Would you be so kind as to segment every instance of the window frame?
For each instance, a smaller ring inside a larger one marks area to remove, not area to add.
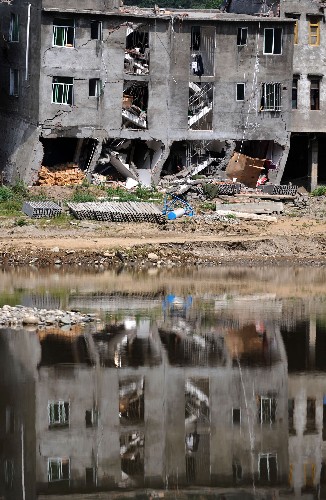
[[[74,104],[74,78],[72,77],[52,76],[52,87],[51,102],[52,104],[56,104],[68,106],[73,106]],[[59,102],[53,99],[55,90],[55,86],[63,86],[62,95],[64,95],[63,92],[68,92],[67,96],[69,97],[70,90],[66,87],[71,87],[71,102]],[[68,78],[72,80],[72,83],[62,82],[54,82],[55,77],[56,78],[60,79],[61,78],[69,79]]]
[[[245,96],[246,84],[243,82],[240,82],[236,83],[236,102],[244,102],[245,100]],[[238,90],[241,86],[243,89],[243,98],[241,99],[238,98]]]
[[[278,478],[278,468],[277,453],[273,452],[269,452],[267,453],[259,453],[258,456],[258,472],[259,480],[261,480],[261,459],[266,458],[267,460],[267,472],[268,476],[267,480],[270,484],[271,481],[270,472],[270,467],[269,462],[270,458],[275,458],[276,466],[276,475]]]
[[[260,111],[265,112],[280,112],[282,109],[282,103],[281,82],[262,82],[262,89],[261,104]],[[271,95],[268,91],[268,86],[273,85],[273,102],[274,102],[273,106],[267,105],[266,96]]]
[[[89,97],[93,97],[98,98],[102,95],[103,89],[102,80],[99,78],[92,78],[90,79],[89,80]],[[91,93],[91,82],[93,82],[95,83],[94,88],[94,93]]]
[[[50,428],[57,427],[70,426],[70,402],[62,400],[52,400],[48,402],[48,422]],[[59,417],[58,420],[55,420],[55,406],[59,406],[57,412]]]
[[[240,47],[245,46],[247,45],[248,37],[248,27],[238,27],[237,36],[237,46]],[[245,43],[241,43],[243,39],[243,37],[242,32],[244,31],[246,33],[245,38]]]
[[[320,89],[321,77],[312,75],[309,75],[308,77],[310,85],[309,92],[310,107],[310,111],[319,111],[321,110],[320,95]],[[317,107],[312,107],[312,97],[314,89],[316,91],[317,89],[318,93],[318,102]],[[317,83],[318,84],[317,88],[313,88],[312,85]],[[312,398],[307,398],[310,399]]]
[[[47,469],[48,479],[48,483],[60,482],[65,481],[70,481],[70,458],[61,458],[56,457],[54,458],[50,457],[52,458],[48,458],[48,465]],[[53,479],[52,471],[51,468],[51,464],[55,464],[58,466],[59,476],[58,478]],[[63,477],[63,470],[62,466],[64,461],[68,461],[68,477]]]
[[[267,424],[271,425],[275,423],[276,419],[276,398],[272,396],[261,396],[260,394],[259,399],[259,421],[260,425]],[[263,408],[264,402],[268,402],[269,404],[267,419],[264,415]]]
[[[20,86],[19,77],[19,69],[17,68],[10,68],[9,83],[9,95],[13,97],[19,97],[19,84]]]
[[[53,22],[52,46],[52,47],[69,48],[75,48],[75,30],[76,28],[75,23],[75,19],[65,18],[55,18],[54,17]],[[54,42],[57,41],[58,35],[59,34],[56,34],[58,28],[63,29],[65,34],[64,39],[65,37],[65,43],[61,44],[58,44]],[[68,33],[72,28],[73,43],[71,44],[67,44],[68,38]],[[55,21],[59,21],[57,20],[66,21],[70,21],[74,24],[73,25],[65,24],[67,25],[59,24],[55,24]]]
[[[300,76],[296,75],[293,75],[292,82],[292,94],[291,105],[291,109],[294,110],[298,109],[298,91],[299,87],[298,83],[299,83]],[[294,101],[296,103],[294,107],[293,105]],[[293,98],[294,94],[295,92],[295,99]]]
[[[320,18],[317,16],[309,16],[308,19],[309,24],[308,27],[308,45],[312,47],[320,46]],[[316,34],[313,34],[311,29],[314,28],[312,27],[316,28]],[[313,37],[316,37],[316,43],[311,43]],[[316,20],[316,22],[312,22],[312,20]]]
[[[263,50],[263,54],[266,55],[282,55],[283,49],[283,28],[277,28],[274,27],[270,28],[264,28],[264,33]],[[268,31],[273,31],[272,50],[271,52],[266,52],[266,32]],[[277,29],[280,33],[280,52],[275,52],[275,32]]]
[[[11,12],[10,16],[9,35],[9,42],[14,43],[18,43],[19,41],[19,15],[13,12]],[[14,34],[16,34],[16,37],[13,37]]]

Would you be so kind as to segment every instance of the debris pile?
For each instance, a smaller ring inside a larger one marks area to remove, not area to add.
[[[162,213],[160,207],[152,203],[144,202],[87,202],[85,203],[68,203],[67,205],[72,214],[78,219],[88,219],[101,221],[120,222],[152,222],[160,224],[164,224],[166,222],[166,218]]]
[[[60,164],[50,168],[43,165],[40,170],[38,175],[38,179],[35,185],[44,186],[58,186],[77,185],[81,185],[85,179],[85,175],[77,165],[73,163],[68,163],[64,164]]]
[[[8,305],[4,305],[0,310],[0,326],[43,325],[58,325],[58,326],[74,324],[81,324],[96,321],[95,315],[91,314],[84,314],[77,312],[58,310],[51,310],[25,307],[21,305],[18,305],[14,307]]]

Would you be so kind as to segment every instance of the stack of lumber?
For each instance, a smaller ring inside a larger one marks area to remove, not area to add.
[[[45,166],[42,166],[39,172],[38,176],[38,180],[36,184],[42,186],[57,186],[76,185],[80,185],[85,178],[85,174],[80,170],[78,166],[73,163],[67,163],[65,164],[61,164],[54,167],[49,168]]]

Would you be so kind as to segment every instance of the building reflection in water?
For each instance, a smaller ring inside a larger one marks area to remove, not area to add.
[[[314,319],[280,327],[279,318],[247,315],[233,309],[232,315],[200,312],[188,298],[173,298],[163,304],[163,315],[154,318],[132,316],[106,326],[101,332],[84,331],[76,327],[53,331],[2,330],[0,334],[0,352],[2,371],[0,399],[1,458],[0,471],[0,494],[6,499],[56,498],[64,493],[106,491],[122,488],[132,489],[156,488],[174,492],[206,491],[215,492],[217,498],[260,498],[325,498],[326,380],[324,373],[326,362],[317,349],[324,350],[326,329]]]

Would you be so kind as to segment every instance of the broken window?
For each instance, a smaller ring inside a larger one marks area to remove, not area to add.
[[[65,426],[69,425],[69,415],[70,413],[69,402],[61,401],[49,401],[48,406],[48,415],[49,427]]]
[[[55,18],[53,21],[53,46],[70,47],[74,47],[75,39],[75,23],[73,19],[67,19]]]
[[[213,92],[213,84],[198,82],[199,83],[190,82],[189,85],[188,119],[188,127],[192,130],[212,130]]]
[[[19,19],[18,14],[12,13],[11,14],[10,18],[9,37],[9,41],[12,42],[18,42],[19,40]]]
[[[13,96],[18,97],[19,93],[19,70],[17,69],[10,68],[10,85],[9,92],[11,96]]]
[[[86,486],[95,486],[97,481],[96,480],[96,469],[93,467],[89,468],[86,468],[85,473],[85,478]]]
[[[272,54],[276,55],[278,54],[282,54],[282,28],[265,28],[264,31],[264,54]]]
[[[305,433],[314,432],[316,429],[315,419],[316,417],[316,399],[314,398],[307,398],[307,402],[306,421],[306,428]]]
[[[102,40],[102,21],[91,21],[90,25],[91,33],[91,39],[100,40]]]
[[[320,44],[320,19],[317,17],[310,17],[308,21],[309,25],[308,42],[310,46],[319,46]]]
[[[266,423],[270,424],[275,423],[276,409],[276,399],[272,397],[261,397],[259,396],[257,400],[258,406],[258,419],[260,423]]]
[[[143,377],[139,378],[128,379],[120,381],[119,388],[119,410],[120,422],[123,424],[128,424],[138,422],[143,422],[144,418],[144,378]]]
[[[127,27],[125,56],[124,61],[124,68],[126,73],[135,74],[145,74],[149,73],[149,34],[148,27],[143,25],[137,25],[129,24]]]
[[[320,110],[320,78],[310,78],[310,109],[313,110]]]
[[[293,77],[292,84],[292,109],[297,109],[298,105],[298,83],[299,77],[294,75]]]
[[[273,453],[260,453],[258,457],[258,464],[259,480],[264,483],[276,483],[277,479],[277,455]]]
[[[288,402],[288,420],[289,434],[293,434],[292,435],[296,433],[294,425],[294,415],[295,403],[294,399],[289,399]]]
[[[48,482],[52,482],[68,480],[70,479],[70,458],[48,458]]]
[[[237,45],[239,46],[243,46],[247,44],[248,28],[245,28],[239,27],[237,33]]]
[[[125,81],[124,84],[122,107],[122,128],[143,129],[147,129],[147,119],[148,97],[148,83],[146,82]]]
[[[236,86],[236,100],[239,101],[244,101],[245,95],[245,83],[237,83]]]
[[[73,78],[69,77],[56,77],[58,76],[52,78],[52,103],[71,105],[73,104]]]
[[[101,79],[95,78],[89,80],[89,96],[92,97],[100,97],[102,93],[102,83]]]
[[[94,408],[90,410],[86,410],[85,415],[85,419],[86,427],[97,427],[98,425],[98,410]]]
[[[232,421],[234,425],[240,425],[241,421],[241,409],[239,408],[233,408],[232,411]]]
[[[215,41],[215,26],[191,26],[191,47],[190,70],[190,75],[203,76],[201,75],[214,76],[214,63]]]
[[[262,91],[261,104],[260,111],[281,111],[281,83],[262,83]]]
[[[125,433],[120,435],[120,446],[121,468],[122,471],[129,476],[133,477],[138,476],[140,480],[143,480],[144,472],[144,434],[139,431],[131,431],[133,432]]]

